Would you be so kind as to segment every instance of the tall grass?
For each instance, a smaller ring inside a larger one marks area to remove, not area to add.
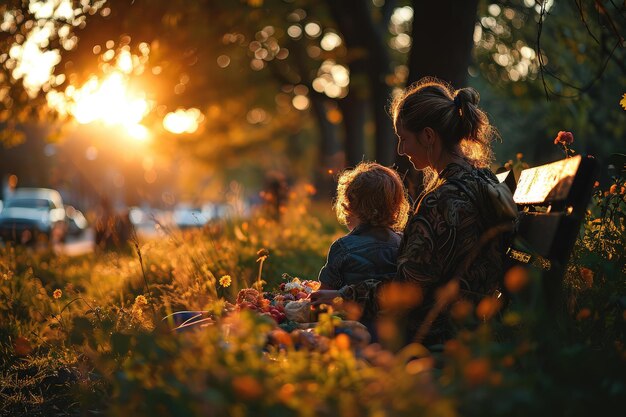
[[[277,287],[283,273],[307,279],[315,278],[331,242],[341,234],[333,219],[310,204],[305,189],[294,191],[280,223],[259,214],[248,219],[234,218],[190,232],[170,231],[162,238],[132,242],[133,251],[102,252],[71,258],[9,245],[0,250],[0,410],[3,415],[128,415],[415,416],[583,415],[616,413],[624,409],[626,394],[626,302],[624,215],[626,209],[621,183],[604,193],[598,190],[565,280],[570,302],[563,318],[556,323],[542,307],[539,278],[531,271],[517,270],[506,278],[514,300],[504,312],[493,309],[490,320],[479,320],[492,306],[457,303],[451,314],[464,329],[438,352],[414,343],[395,353],[377,344],[358,346],[345,334],[314,335],[301,329],[288,334],[278,329],[273,321],[248,311],[234,312],[230,306],[239,291],[263,280],[265,290]],[[161,318],[180,310],[207,311],[211,319],[189,331],[175,332]],[[229,287],[218,284],[224,274],[233,278]],[[270,252],[259,269],[259,249]]]

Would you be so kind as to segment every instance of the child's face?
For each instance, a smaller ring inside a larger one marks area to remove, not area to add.
[[[346,218],[346,223],[349,230],[350,232],[360,224],[360,221],[357,216],[356,216],[352,214],[348,214]]]

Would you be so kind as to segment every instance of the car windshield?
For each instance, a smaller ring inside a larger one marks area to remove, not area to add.
[[[29,198],[20,198],[16,199],[12,199],[7,202],[5,208],[36,208],[47,209],[51,208],[51,202],[45,199]]]

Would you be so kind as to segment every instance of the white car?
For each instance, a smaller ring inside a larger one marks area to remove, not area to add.
[[[64,240],[67,232],[67,222],[65,210],[60,193],[56,190],[44,188],[18,188],[4,201],[4,205],[0,214],[0,236],[5,240],[11,240],[23,243],[29,243],[44,239],[50,242],[55,243]]]
[[[199,227],[204,226],[210,219],[210,218],[207,212],[202,210],[202,208],[184,204],[181,204],[174,208],[173,217],[173,221],[176,226],[181,229]]]
[[[79,235],[84,232],[88,228],[88,224],[87,220],[82,212],[71,205],[67,205],[65,208],[66,217],[68,225],[67,233],[70,235]]]

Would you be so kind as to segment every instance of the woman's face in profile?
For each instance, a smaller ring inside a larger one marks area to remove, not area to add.
[[[424,132],[415,133],[408,130],[401,126],[397,127],[398,144],[397,151],[399,155],[406,155],[414,167],[414,168],[420,170],[424,169],[430,165],[428,159],[426,148],[420,143],[419,136]]]

